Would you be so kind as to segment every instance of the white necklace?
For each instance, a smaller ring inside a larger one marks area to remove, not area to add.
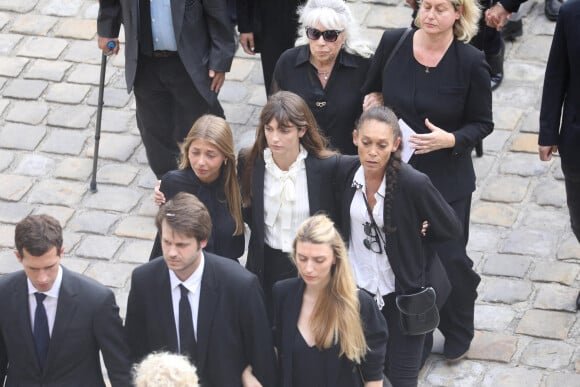
[[[320,77],[321,75],[325,81],[327,81],[330,74],[330,71],[326,72],[317,71],[317,73]]]

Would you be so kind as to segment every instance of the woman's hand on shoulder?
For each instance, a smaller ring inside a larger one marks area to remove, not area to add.
[[[384,105],[384,101],[382,93],[378,92],[373,92],[368,94],[364,97],[363,106],[363,111],[365,111],[372,107],[378,106],[382,106]]]
[[[165,196],[162,191],[161,193],[160,187],[161,185],[161,180],[158,180],[154,189],[154,198],[155,204],[157,204],[159,206],[165,203],[166,199],[165,200]]]
[[[432,132],[424,134],[412,134],[409,141],[415,154],[424,154],[441,149],[452,148],[455,146],[455,137],[454,135],[431,123],[427,117],[425,120],[425,126]]]
[[[251,365],[248,365],[244,370],[241,377],[242,381],[242,386],[245,387],[262,387],[262,385],[253,374]]]

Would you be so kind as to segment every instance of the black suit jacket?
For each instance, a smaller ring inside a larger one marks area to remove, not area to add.
[[[98,351],[102,352],[109,378],[113,387],[124,387],[131,386],[131,380],[129,356],[118,308],[113,292],[109,289],[93,280],[63,268],[63,275],[57,303],[57,309],[46,364],[43,371],[39,368],[31,326],[26,275],[23,270],[0,277],[0,329],[0,385],[30,387],[86,387],[105,387]]]
[[[463,237],[461,224],[455,213],[425,174],[417,171],[407,164],[402,163],[391,214],[392,224],[397,230],[387,235],[387,255],[395,276],[395,285],[397,293],[410,294],[425,285],[433,286],[437,293],[437,305],[441,308],[450,292],[451,286],[439,257],[430,243]],[[338,191],[338,202],[340,206],[340,229],[346,243],[350,242],[351,227],[350,218],[350,206],[356,190],[352,185],[354,176],[360,164],[357,156],[342,156],[340,162],[339,172],[337,178],[338,186],[344,187],[342,191]],[[428,220],[429,224],[426,238],[420,235],[423,220]],[[422,277],[425,269],[425,278]]]
[[[541,107],[540,118],[539,144],[544,146],[557,145],[561,156],[562,162],[575,169],[580,169],[580,29],[580,0],[568,0],[561,7],[554,34],[546,69]]]
[[[292,349],[298,330],[297,325],[302,302],[305,284],[301,278],[293,278],[277,282],[273,288],[275,314],[274,319],[274,336],[275,344],[278,350],[280,374],[280,386],[287,387],[293,386],[292,377],[293,370],[292,361]],[[386,352],[386,347],[388,335],[386,322],[373,299],[365,292],[359,290],[360,313],[367,345],[369,349],[361,365],[361,369],[367,381],[372,380],[382,380],[383,365]],[[362,385],[359,371],[355,363],[344,356],[339,356],[341,346],[335,345],[329,349],[330,352],[326,358],[326,373],[328,377],[326,387],[349,387]]]
[[[264,386],[273,386],[275,382],[275,358],[270,330],[262,297],[262,292],[256,277],[232,260],[204,252],[205,265],[201,283],[197,328],[197,369],[201,384],[205,387],[241,386],[241,373],[248,364],[252,366],[254,374]],[[133,273],[127,308],[126,329],[133,360],[138,361],[151,352],[158,351],[178,352],[177,335],[175,326],[168,269],[164,259],[160,257],[135,269]]]
[[[388,65],[387,60],[403,31],[402,29],[385,31],[374,56],[363,90],[365,94],[372,91],[382,91],[385,105],[389,107],[413,129],[418,133],[431,133],[425,125],[425,118],[429,118],[430,122],[455,136],[455,146],[450,149],[442,149],[425,154],[412,156],[410,162],[416,169],[428,175],[435,186],[449,202],[465,198],[475,190],[475,174],[471,156],[471,152],[476,143],[490,133],[493,128],[492,111],[492,97],[490,85],[490,72],[483,53],[471,45],[454,40],[437,66],[426,73],[425,68],[413,58],[413,33],[409,34]]]

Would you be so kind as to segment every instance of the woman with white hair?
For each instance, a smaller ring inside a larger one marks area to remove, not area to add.
[[[190,363],[187,357],[177,354],[165,352],[151,353],[147,357],[134,367],[134,383],[136,387],[193,387],[198,386],[198,378],[195,366]]]
[[[284,52],[278,61],[274,73],[271,89],[272,93],[281,90],[291,91],[299,95],[306,101],[313,113],[320,129],[329,139],[332,146],[336,148],[344,154],[356,154],[355,148],[352,142],[352,133],[355,121],[361,115],[363,95],[360,90],[370,66],[370,59],[373,51],[367,43],[361,39],[358,24],[344,0],[309,0],[303,7],[299,8],[299,35],[297,46]],[[378,92],[376,95],[382,104],[382,97]]]

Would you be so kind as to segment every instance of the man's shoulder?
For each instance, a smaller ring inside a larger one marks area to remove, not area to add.
[[[13,288],[14,284],[20,281],[24,281],[26,277],[26,276],[23,270],[18,270],[18,271],[6,274],[0,276],[0,289],[4,289],[8,290]]]
[[[206,261],[205,263],[208,269],[212,270],[219,279],[220,285],[235,286],[239,284],[247,284],[258,279],[254,275],[237,262],[231,259],[223,257],[204,251],[204,257]]]
[[[133,278],[149,277],[167,270],[167,264],[166,264],[163,256],[160,256],[148,262],[137,267],[133,271]]]

